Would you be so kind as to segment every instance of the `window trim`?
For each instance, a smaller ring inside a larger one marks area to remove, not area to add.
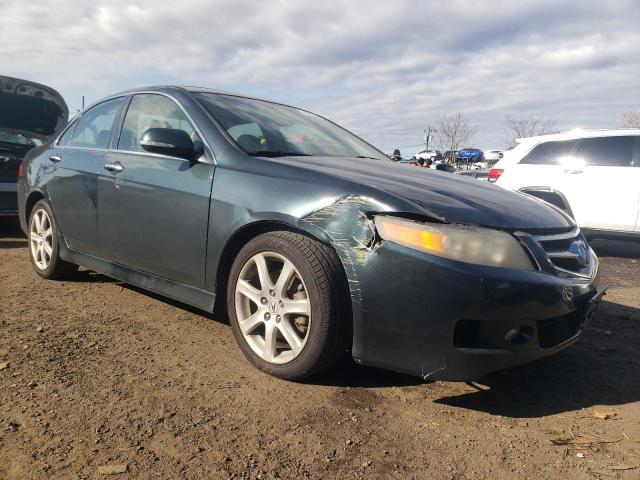
[[[116,130],[116,134],[112,140],[108,151],[111,153],[118,153],[122,154],[146,156],[176,160],[181,161],[188,161],[183,158],[143,151],[143,152],[123,150],[117,148],[119,142],[126,116],[133,100],[134,96],[139,95],[150,94],[163,96],[173,101],[181,110],[187,118],[205,146],[205,152],[204,157],[209,161],[204,163],[209,163],[216,165],[217,163],[215,155],[197,124],[181,103],[173,96],[164,92],[154,91],[136,91],[128,94],[128,98],[123,106],[122,114],[118,121]]]
[[[74,118],[69,123],[62,131],[55,140],[53,144],[56,147],[68,147],[68,145],[60,145],[59,143],[61,139],[67,132],[71,130],[71,137],[69,140],[69,144],[72,138],[78,123],[80,116],[78,116]]]
[[[125,95],[120,94],[107,98],[105,98],[100,101],[93,104],[82,112],[72,121],[75,123],[74,132],[75,135],[75,129],[82,117],[95,107],[112,100],[125,97]],[[63,148],[80,150],[101,151],[108,151],[110,148],[88,147],[79,147],[70,145],[66,146],[59,145],[57,144],[62,134],[56,139],[55,146],[59,148]],[[114,130],[123,105],[121,103],[114,119],[114,123],[111,128],[108,141],[106,146],[110,146]],[[69,144],[73,138],[73,133],[71,138]]]
[[[148,152],[136,152],[113,149],[113,139],[119,141],[122,127],[126,113],[125,108],[128,110],[132,97],[138,94],[155,94],[164,96],[171,99],[180,107],[194,127],[205,146],[205,158],[209,161],[204,163],[209,163],[216,165],[217,161],[214,153],[198,125],[177,98],[164,92],[149,90],[145,90],[122,94],[122,93],[107,97],[88,107],[73,120],[76,124],[83,115],[94,107],[104,102],[118,98],[124,98],[124,101],[119,112],[114,125],[113,137],[108,144],[108,148],[94,148],[67,146],[57,145],[59,139],[69,126],[59,135],[54,144],[56,148],[114,153],[119,153],[149,156],[184,161],[188,161],[181,158]]]

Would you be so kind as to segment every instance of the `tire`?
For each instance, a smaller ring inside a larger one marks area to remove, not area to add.
[[[34,206],[29,217],[28,230],[28,240],[30,259],[37,274],[46,279],[64,280],[70,278],[79,269],[77,265],[62,260],[59,255],[59,232],[49,203],[44,199],[37,202]]]
[[[239,252],[231,268],[227,291],[228,314],[235,338],[244,355],[255,367],[273,376],[288,380],[299,380],[319,373],[329,368],[345,354],[351,343],[351,316],[350,301],[342,267],[334,251],[321,243],[302,235],[286,231],[278,231],[261,235],[248,242]],[[268,285],[264,285],[258,267],[260,263],[268,273]],[[292,310],[307,313],[288,313]]]

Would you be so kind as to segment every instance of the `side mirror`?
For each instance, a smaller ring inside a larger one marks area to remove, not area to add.
[[[183,130],[167,128],[151,128],[146,130],[141,139],[140,144],[143,149],[151,153],[161,154],[186,159],[191,161],[195,160],[196,154],[193,142],[188,134]]]

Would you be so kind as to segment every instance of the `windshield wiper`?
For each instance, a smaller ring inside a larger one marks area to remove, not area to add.
[[[367,156],[359,155],[355,158],[367,159],[380,160],[380,158],[373,157]]]
[[[311,156],[308,154],[300,153],[296,152],[274,151],[265,150],[261,151],[245,152],[250,156],[276,157],[295,156]]]

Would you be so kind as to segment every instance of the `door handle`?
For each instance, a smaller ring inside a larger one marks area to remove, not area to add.
[[[62,159],[62,157],[58,155],[51,155],[49,158],[51,161],[56,163],[61,161]]]
[[[115,173],[121,172],[124,170],[124,166],[122,164],[118,163],[109,163],[104,165],[104,168],[109,171]]]
[[[572,174],[579,174],[583,173],[583,170],[575,169],[571,169],[567,170],[563,170],[563,173]]]

